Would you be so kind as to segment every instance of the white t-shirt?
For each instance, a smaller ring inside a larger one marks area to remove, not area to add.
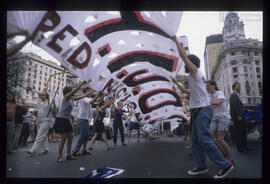
[[[132,116],[130,120],[130,121],[135,122],[137,122],[137,119],[134,111],[132,111]]]
[[[188,76],[188,81],[190,89],[190,100],[189,105],[191,110],[192,109],[201,107],[205,107],[210,105],[210,99],[208,93],[206,89],[206,85],[204,81],[204,78],[200,70],[198,68],[197,71],[197,75],[195,80],[191,75],[190,73]]]
[[[90,103],[91,101],[91,99],[87,97],[84,98],[80,100],[79,101],[80,106],[79,109],[79,114],[78,118],[83,119],[87,119],[85,120],[91,119],[92,115],[92,111]]]
[[[215,118],[219,117],[223,115],[229,118],[230,118],[229,109],[228,105],[225,98],[224,93],[221,91],[217,91],[213,94],[209,93],[210,98],[211,102],[214,101],[216,101],[218,99],[222,99],[222,103],[217,105],[212,105],[213,109],[213,118]]]

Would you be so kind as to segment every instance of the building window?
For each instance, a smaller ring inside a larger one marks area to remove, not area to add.
[[[42,80],[42,77],[40,75],[40,80]]]
[[[260,95],[262,95],[262,83],[260,82],[258,82],[258,86]]]
[[[41,85],[41,81],[39,81],[39,85]]]
[[[35,86],[33,86],[34,91],[35,90]]]
[[[237,73],[238,72],[238,68],[237,67],[233,67],[232,69],[233,73]]]
[[[250,86],[248,81],[247,80],[245,84],[246,90],[247,95],[250,95]]]
[[[40,74],[42,74],[42,71],[40,71]]]
[[[234,56],[235,54],[235,52],[231,52],[231,56]]]
[[[258,52],[254,52],[254,55],[257,56],[258,56]]]
[[[246,78],[248,78],[248,74],[246,72],[245,77]]]
[[[252,103],[251,102],[251,98],[248,98],[248,104]]]
[[[38,90],[40,91],[41,90],[39,86]]]
[[[256,72],[259,73],[260,73],[260,68],[256,67]]]
[[[257,78],[260,79],[261,79],[261,75],[257,75]]]
[[[255,64],[258,65],[260,64],[260,61],[259,60],[255,60]]]
[[[45,73],[45,76],[47,76],[47,73]]]
[[[233,75],[233,78],[237,78],[239,76],[237,75]]]
[[[244,66],[244,72],[248,72],[248,67],[246,66]]]
[[[242,51],[242,54],[245,55],[248,53],[246,51]]]
[[[243,62],[244,64],[248,64],[248,60],[246,59],[244,59]]]
[[[29,67],[28,70],[31,71],[31,67]]]
[[[231,63],[231,65],[236,65],[237,63],[237,61],[236,60],[232,60]]]
[[[34,80],[33,82],[35,85],[36,81],[36,80]]]
[[[28,76],[31,76],[31,73],[28,73]]]

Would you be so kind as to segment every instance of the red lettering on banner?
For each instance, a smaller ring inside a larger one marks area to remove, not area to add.
[[[57,39],[64,40],[66,36],[63,33],[67,31],[68,32],[72,34],[74,36],[78,35],[78,33],[72,26],[68,24],[69,25],[66,25],[63,29],[53,36],[51,41],[46,45],[55,51],[55,52],[60,53],[62,51],[62,47],[59,46],[56,42]]]
[[[115,79],[110,79],[107,83],[102,90],[102,93],[106,88],[107,90],[107,92],[110,93],[112,89],[113,85],[112,87],[112,84],[114,80]]]
[[[125,93],[127,90],[127,88],[121,88],[117,93],[115,96],[118,96],[121,91],[123,91]]]
[[[121,102],[123,102],[127,100],[131,95],[130,94],[128,95],[123,99],[121,99]]]
[[[33,33],[33,37],[34,39],[37,35],[37,34],[39,31],[44,32],[50,31],[55,29],[56,26],[60,24],[61,17],[60,19],[60,16],[56,13],[58,12],[52,11],[48,11],[43,17],[41,21]],[[49,21],[53,24],[50,26],[45,24],[45,22],[46,22]]]
[[[84,42],[80,47],[76,49],[73,53],[67,60],[67,61],[76,67],[80,69],[83,69],[87,67],[91,57],[91,49],[87,42]],[[83,50],[85,51],[87,56],[86,55],[86,59],[82,62],[77,61],[77,57]]]

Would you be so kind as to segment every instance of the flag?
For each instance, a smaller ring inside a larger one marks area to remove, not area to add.
[[[92,89],[103,92],[117,97],[117,99],[122,101],[124,105],[133,104],[135,112],[139,114],[146,122],[152,124],[156,122],[160,119],[167,119],[183,109],[178,96],[173,89],[173,84],[171,78],[176,76],[182,65],[182,61],[177,50],[176,44],[172,41],[171,37],[175,35],[178,30],[182,17],[183,12],[177,11],[162,12],[160,11],[8,11],[7,15],[7,28],[8,32],[14,32],[18,30],[27,30],[32,36],[32,42],[46,51],[54,57],[66,68],[72,73],[81,79],[86,81],[90,81],[89,85]]]
[[[106,178],[110,178],[114,176],[118,175],[124,172],[124,170],[122,169],[113,168],[109,167],[104,167],[106,168],[99,168],[91,172],[91,173],[84,177],[85,178],[97,179]]]

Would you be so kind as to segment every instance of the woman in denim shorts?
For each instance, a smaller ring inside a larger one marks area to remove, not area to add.
[[[211,135],[215,143],[222,152],[227,159],[233,164],[234,164],[234,162],[232,158],[231,159],[230,148],[229,146],[224,139],[225,134],[228,130],[228,128],[231,123],[228,105],[227,103],[223,92],[218,90],[216,82],[212,80],[206,82],[207,84],[207,90],[209,93],[211,103],[213,110],[213,116],[212,120],[210,124],[210,129]]]

